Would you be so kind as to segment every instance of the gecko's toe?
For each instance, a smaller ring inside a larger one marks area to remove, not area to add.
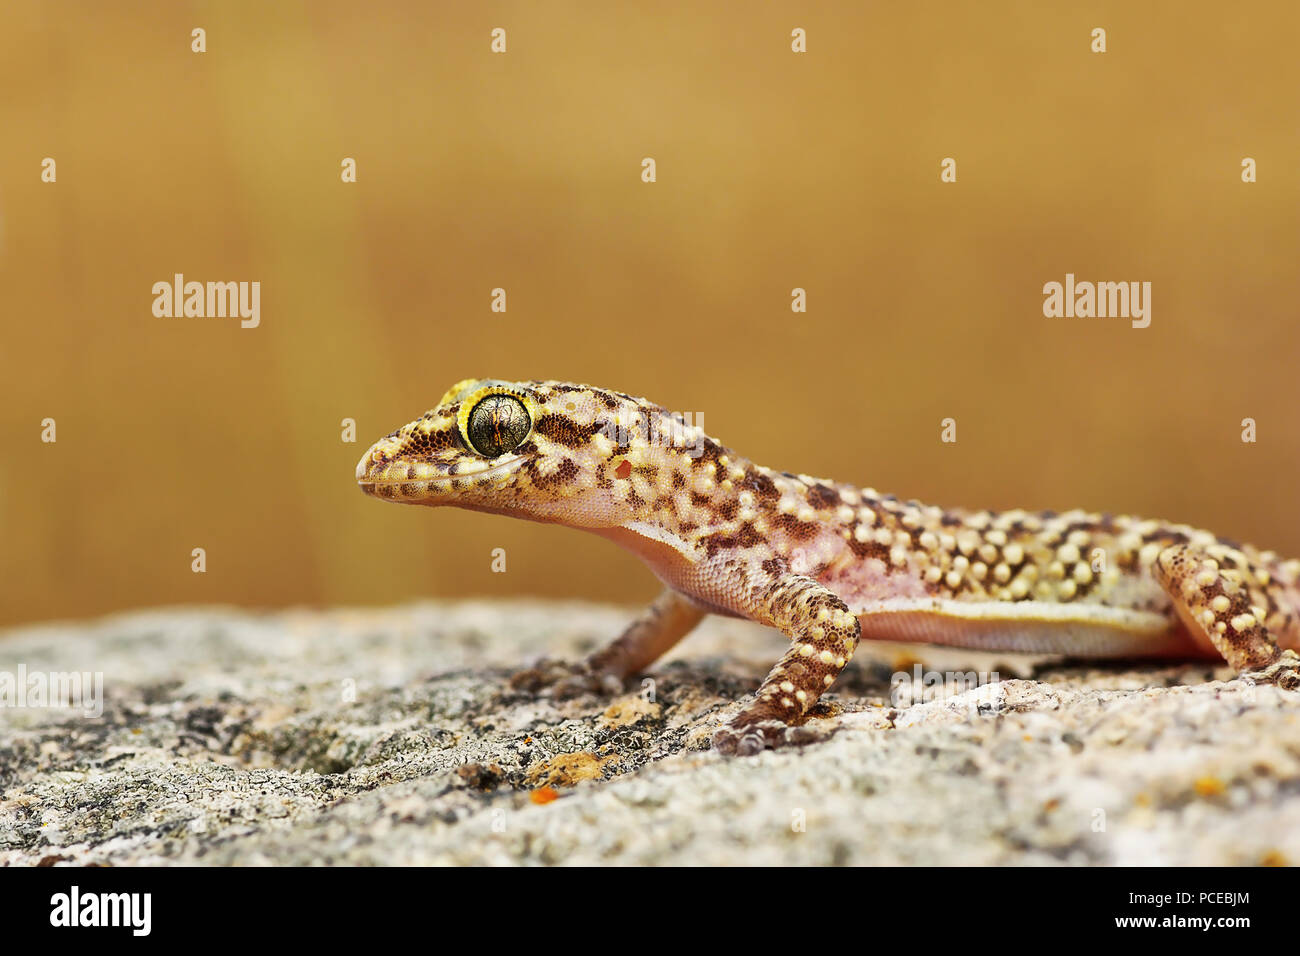
[[[716,730],[712,738],[712,748],[725,756],[753,756],[763,751],[766,745],[763,734],[754,728],[737,730],[729,726],[725,726]]]
[[[1286,690],[1300,690],[1300,655],[1289,649],[1282,652],[1274,662],[1261,670],[1242,674],[1241,676],[1258,683],[1269,683]]]
[[[821,739],[824,735],[805,732],[803,727],[789,725],[781,720],[762,713],[743,712],[714,732],[712,739],[712,749],[729,756],[753,756],[767,749],[776,749],[791,746],[799,746]]]
[[[712,749],[726,756],[751,756],[763,750],[762,736],[750,736],[741,731],[734,730],[729,726],[724,726],[715,731],[712,740]]]
[[[593,670],[585,663],[572,663],[547,659],[531,668],[517,672],[508,679],[511,690],[562,700],[588,695],[605,696],[616,695],[623,691],[623,682],[614,675]]]

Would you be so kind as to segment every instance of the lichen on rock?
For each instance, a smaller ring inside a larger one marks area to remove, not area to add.
[[[102,716],[54,708],[0,707],[0,864],[817,864],[1239,864],[1300,862],[1300,695],[1243,681],[1209,665],[1084,667],[986,656],[975,665],[999,679],[968,688],[940,679],[933,688],[898,681],[915,667],[964,673],[971,662],[935,648],[899,650],[866,644],[809,726],[805,746],[743,760],[710,752],[710,732],[752,691],[782,649],[781,635],[741,622],[711,618],[645,681],[619,694],[558,697],[512,685],[509,676],[545,658],[574,660],[616,635],[630,617],[626,610],[591,605],[517,601],[428,603],[391,609],[257,614],[225,609],[167,610],[16,629],[0,637],[0,672],[102,672]]]

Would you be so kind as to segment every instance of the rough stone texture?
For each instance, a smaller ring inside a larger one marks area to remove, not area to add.
[[[25,628],[0,635],[0,671],[103,671],[105,706],[98,720],[65,710],[0,708],[0,863],[5,864],[892,864],[1246,864],[1300,862],[1300,696],[1239,680],[1208,665],[1100,668],[885,646],[864,647],[835,690],[806,747],[749,758],[722,758],[707,749],[711,730],[753,689],[783,648],[779,633],[713,617],[655,672],[653,689],[558,700],[509,688],[508,676],[544,655],[574,659],[616,634],[631,615],[623,609],[541,602],[463,602],[372,611],[288,612],[261,616],[221,609],[155,611],[78,624]],[[916,657],[941,670],[998,670],[1003,680],[914,704],[906,688],[890,689],[895,667],[910,672]]]

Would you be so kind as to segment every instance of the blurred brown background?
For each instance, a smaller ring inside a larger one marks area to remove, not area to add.
[[[391,602],[423,596],[536,594],[636,601],[657,591],[648,571],[601,539],[462,511],[390,507],[356,491],[352,468],[368,443],[421,413],[461,377],[560,378],[607,385],[703,415],[707,431],[758,461],[942,503],[978,507],[1086,507],[1180,519],[1300,555],[1297,263],[1300,259],[1300,4],[802,3],[557,4],[57,3],[8,0],[0,14],[0,448],[0,623],[91,615],[119,608],[187,602],[269,605]],[[1153,324],[1135,331],[1122,319],[1044,319],[1042,285],[1069,272],[1082,279],[1152,281]],[[154,318],[151,285],[178,272],[190,279],[261,281],[261,327],[246,331],[235,320]],[[939,183],[942,157],[957,158],[958,183]],[[793,287],[808,289],[808,315],[790,313]],[[943,417],[957,418],[958,444],[939,443]],[[489,32],[506,27],[509,53],[492,55]],[[358,183],[340,183],[342,157],[358,159]],[[489,572],[493,547],[507,548],[509,573]],[[507,289],[507,314],[489,312],[490,289]],[[1242,157],[1258,160],[1258,184],[1240,182]],[[1259,443],[1242,444],[1239,422],[1258,419]],[[1107,29],[1109,52],[1090,53],[1090,30]],[[208,573],[191,573],[191,548],[207,548]],[[790,52],[791,28],[807,30],[809,53]],[[658,160],[658,183],[640,182],[642,157]],[[39,181],[44,156],[57,159],[57,184]],[[206,28],[208,53],[189,51],[193,27]],[[40,443],[44,417],[57,419],[58,443]],[[357,444],[339,441],[344,417],[357,419]]]

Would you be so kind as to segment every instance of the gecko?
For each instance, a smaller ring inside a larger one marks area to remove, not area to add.
[[[434,408],[373,444],[358,463],[355,478],[364,493],[389,502],[464,508],[587,530],[629,549],[662,581],[663,591],[616,639],[574,669],[596,686],[613,687],[643,672],[710,613],[744,618],[783,631],[791,644],[746,704],[713,732],[712,747],[723,754],[749,755],[788,744],[865,638],[1096,659],[1221,658],[1239,674],[1290,689],[1300,688],[1300,563],[1184,525],[1109,514],[947,509],[756,464],[705,434],[699,426],[643,398],[608,389],[562,382],[467,379],[452,386]]]

